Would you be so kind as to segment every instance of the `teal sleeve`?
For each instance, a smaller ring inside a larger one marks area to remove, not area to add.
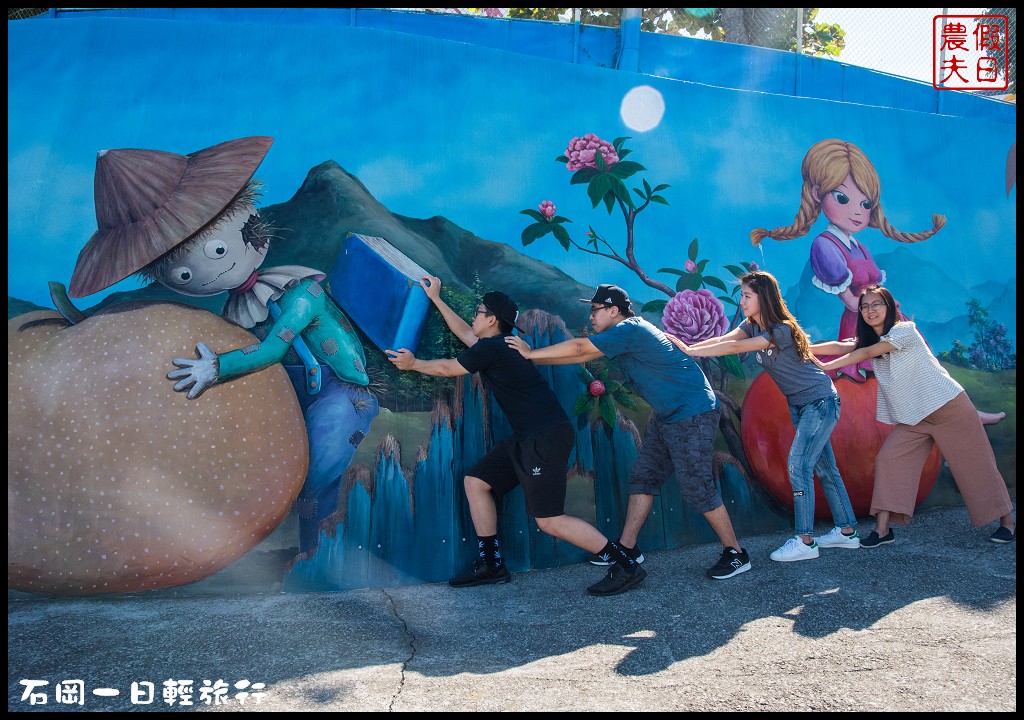
[[[264,340],[253,345],[218,355],[219,367],[218,382],[229,380],[281,362],[295,340],[310,324],[318,312],[317,299],[307,293],[301,293],[288,303]]]

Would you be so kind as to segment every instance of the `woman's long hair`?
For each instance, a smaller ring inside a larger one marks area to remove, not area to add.
[[[874,293],[881,296],[886,305],[886,315],[883,327],[883,335],[887,334],[899,319],[899,314],[894,296],[885,288],[876,284],[864,288],[858,298],[858,313],[856,329],[856,342],[858,348],[867,347],[880,342],[880,337],[864,318],[864,314],[859,309],[865,295],[869,293]]]
[[[810,345],[808,337],[788,308],[783,298],[776,277],[764,271],[753,271],[740,278],[741,284],[748,287],[759,296],[760,320],[763,330],[782,323],[790,329],[797,352],[801,359],[809,361],[811,357]],[[770,343],[777,346],[773,337]]]

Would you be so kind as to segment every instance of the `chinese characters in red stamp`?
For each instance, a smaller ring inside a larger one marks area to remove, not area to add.
[[[1006,90],[1008,86],[1007,70],[1009,57],[1008,40],[1009,19],[1004,15],[938,15],[933,18],[933,86],[940,90]]]

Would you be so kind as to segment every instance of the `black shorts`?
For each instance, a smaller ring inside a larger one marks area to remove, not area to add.
[[[520,484],[523,488],[527,513],[534,518],[556,517],[564,514],[569,459],[574,445],[574,431],[570,423],[565,423],[525,437],[510,436],[501,441],[465,474],[485,481],[500,498]]]

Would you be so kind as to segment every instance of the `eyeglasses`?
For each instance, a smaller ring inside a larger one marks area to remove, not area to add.
[[[489,315],[492,313],[488,310],[486,309],[480,310],[482,309],[477,309],[474,314],[474,316],[483,314],[484,315]]]
[[[886,303],[881,301],[878,301],[867,304],[860,305],[860,312],[867,312],[873,310],[878,310],[882,309],[886,307]]]
[[[589,313],[590,317],[594,317],[600,310],[609,309],[614,306],[610,305],[602,305],[597,307],[592,307]]]

